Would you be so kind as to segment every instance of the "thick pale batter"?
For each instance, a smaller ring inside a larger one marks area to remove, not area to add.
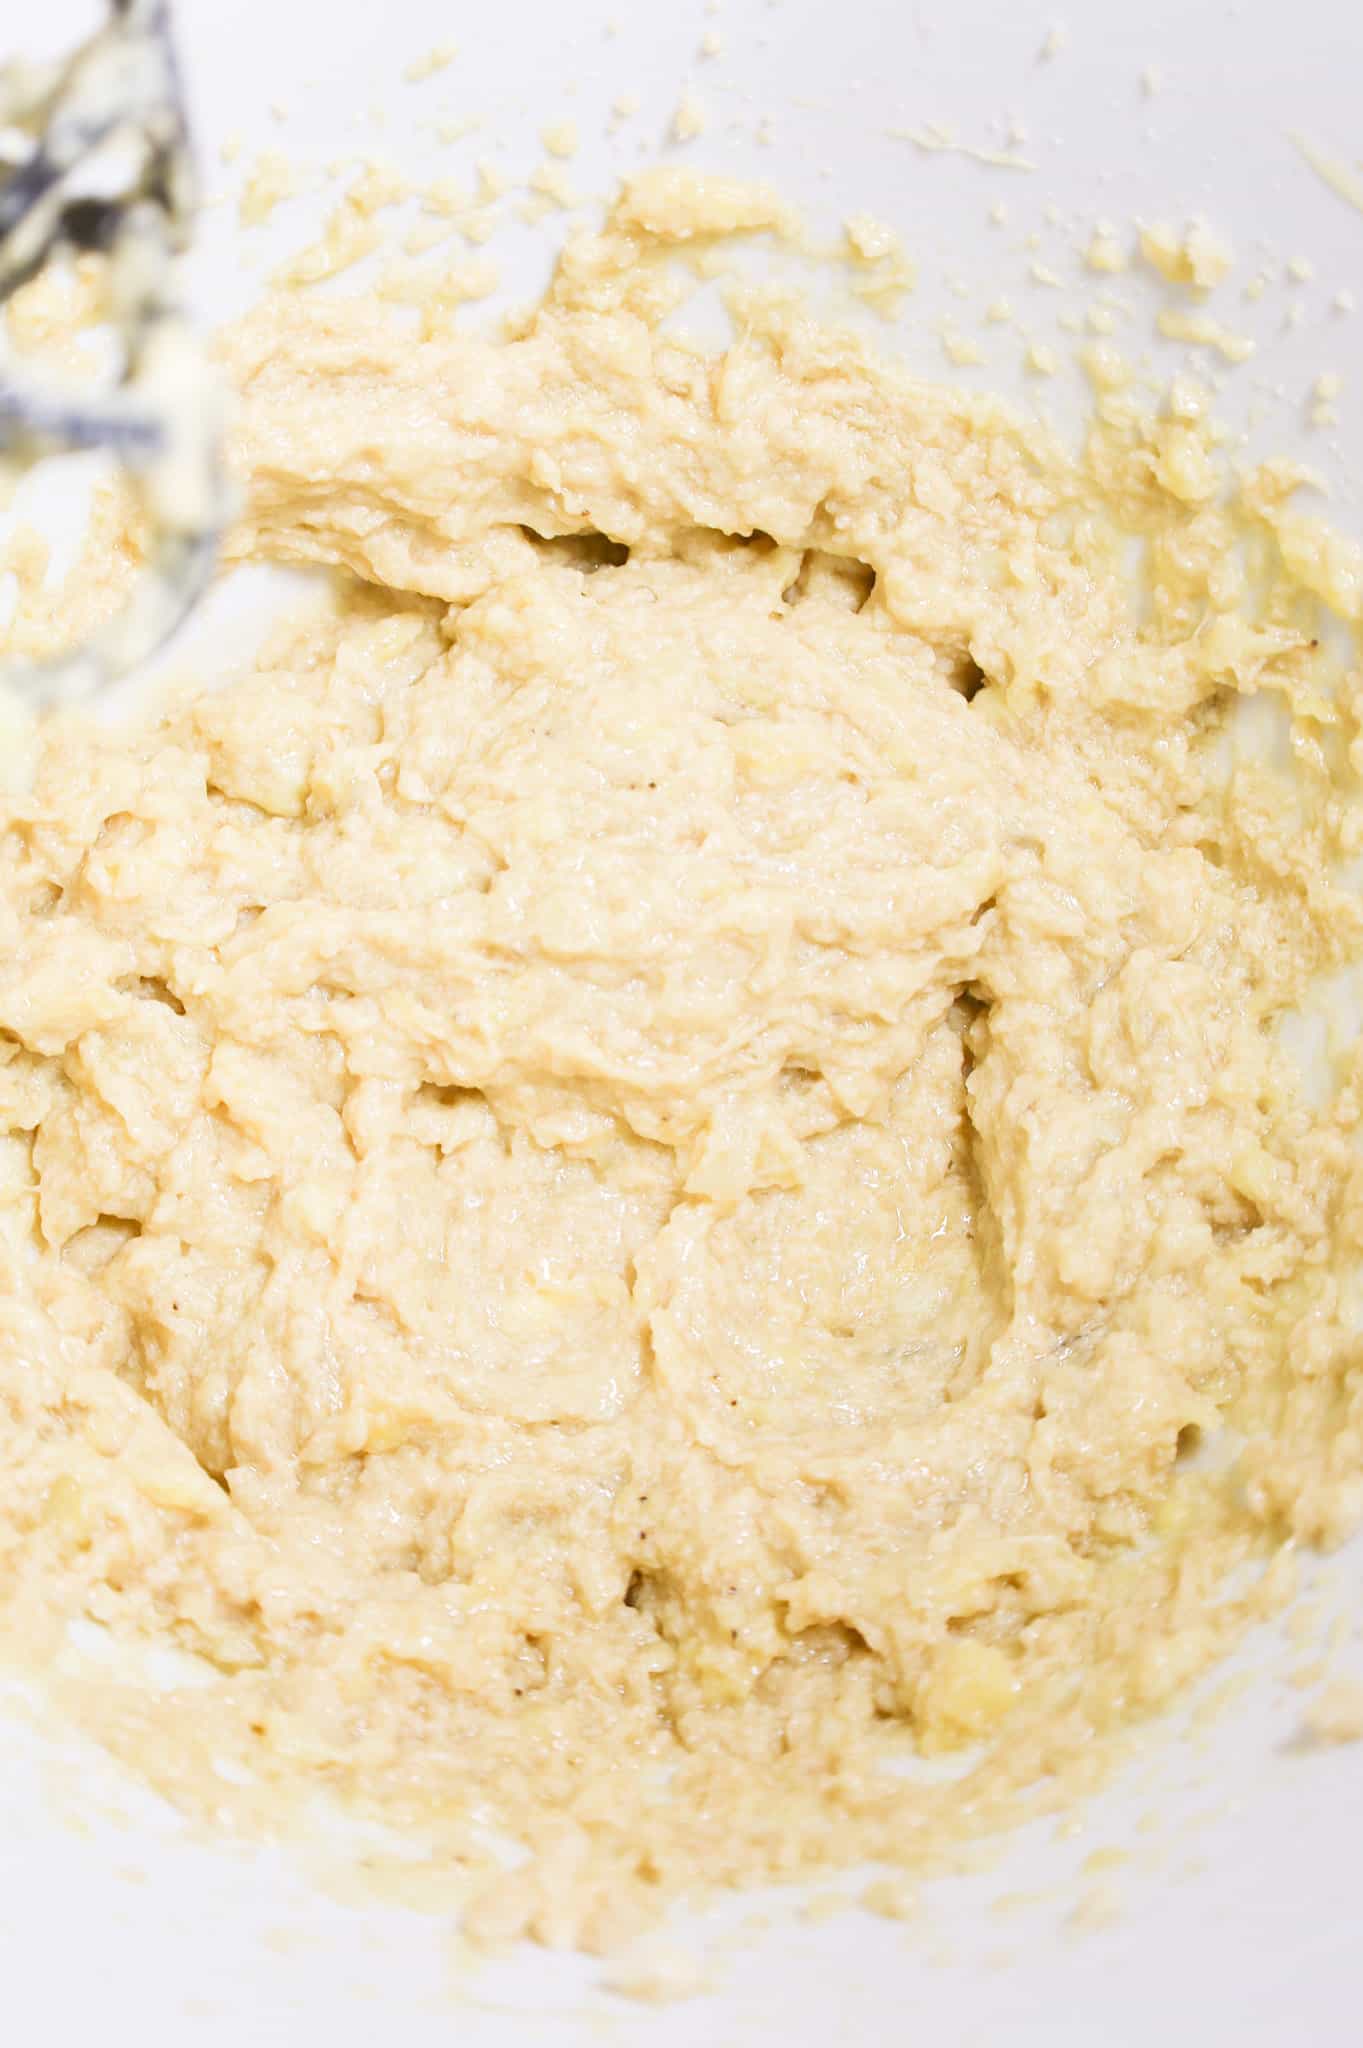
[[[1359,1504],[1363,1399],[1342,1274],[1356,1239],[1355,1090],[1312,1108],[1275,1029],[1315,976],[1356,952],[1359,911],[1330,873],[1351,844],[1355,559],[1289,510],[1282,466],[1227,498],[1195,407],[1147,420],[1112,396],[1080,465],[988,403],[920,383],[773,298],[748,302],[733,346],[712,357],[673,337],[671,246],[780,218],[764,194],[662,174],[638,181],[602,236],[573,243],[544,307],[506,344],[462,338],[436,300],[421,324],[379,302],[277,298],[230,342],[248,506],[240,551],[354,571],[327,619],[281,637],[255,673],[130,735],[53,723],[0,838],[0,1583],[16,1639],[80,1614],[197,1660],[178,1689],[62,1681],[102,1736],[185,1802],[263,1817],[319,1788],[346,1791],[476,1871],[475,1927],[605,1944],[682,1889],[878,1859],[904,1865],[1017,1810],[1011,1795],[1094,1754],[1092,1738],[1162,1700],[1282,1588],[1231,1567],[1343,1531]],[[1231,707],[1258,691],[1290,707],[1296,778],[1231,758]],[[981,1744],[963,1778],[925,1781],[906,1756]]]

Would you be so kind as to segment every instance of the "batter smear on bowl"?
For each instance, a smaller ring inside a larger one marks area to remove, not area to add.
[[[609,1945],[685,1891],[875,1861],[906,1867],[1018,1812],[1206,1664],[1284,1591],[1274,1553],[1345,1533],[1363,1485],[1363,1395],[1347,1277],[1358,1239],[1355,1081],[1320,1108],[1281,1042],[1280,1020],[1360,947],[1359,905],[1342,880],[1360,738],[1356,556],[1291,506],[1296,474],[1274,463],[1228,488],[1200,419],[1105,400],[1081,460],[991,402],[923,382],[778,296],[751,297],[733,345],[710,355],[673,334],[677,249],[781,218],[763,193],[666,171],[629,186],[602,232],[572,240],[545,301],[512,340],[482,340],[375,300],[276,295],[224,344],[241,403],[234,450],[246,497],[238,553],[343,570],[331,612],[277,636],[255,672],[132,730],[49,722],[0,835],[0,1584],[11,1641],[55,1649],[72,1616],[196,1660],[182,1687],[63,1668],[51,1684],[103,1738],[181,1802],[262,1822],[324,1790],[346,1794],[470,1872],[474,1930]],[[1285,708],[1290,770],[1235,745],[1236,706],[1257,692]],[[955,1748],[964,1767],[949,1783],[901,1766]]]

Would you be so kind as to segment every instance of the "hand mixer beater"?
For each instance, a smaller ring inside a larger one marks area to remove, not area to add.
[[[9,64],[0,69],[0,313],[16,291],[62,257],[94,251],[107,259],[107,319],[115,342],[116,368],[99,390],[75,389],[33,374],[6,345],[0,321],[0,466],[25,466],[50,455],[103,449],[125,471],[140,501],[148,535],[145,570],[125,608],[86,644],[51,661],[19,668],[0,657],[0,680],[19,687],[41,708],[87,696],[155,651],[188,611],[209,578],[227,505],[212,390],[202,355],[173,293],[173,258],[186,246],[195,206],[195,179],[167,0],[110,0],[107,22],[64,62]]]

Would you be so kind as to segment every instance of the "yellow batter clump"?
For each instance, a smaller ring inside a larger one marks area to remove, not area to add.
[[[930,1858],[1186,1680],[1281,1590],[1231,1569],[1347,1528],[1363,1487],[1363,1397],[1347,1276],[1357,1237],[1354,1086],[1318,1108],[1280,1042],[1280,1019],[1359,949],[1360,911],[1340,878],[1359,741],[1356,556],[1289,508],[1294,474],[1274,465],[1229,495],[1196,407],[1149,419],[1109,394],[1080,461],[988,401],[921,382],[776,296],[751,298],[732,346],[710,355],[674,335],[672,247],[782,220],[771,194],[664,172],[636,181],[603,232],[572,241],[545,302],[514,339],[494,343],[375,300],[277,295],[228,340],[246,506],[237,552],[345,570],[330,614],[278,636],[254,673],[129,732],[56,721],[0,821],[0,1581],[12,1637],[79,1615],[198,1660],[183,1689],[62,1681],[83,1716],[181,1800],[261,1818],[319,1788],[347,1793],[474,1873],[473,1927],[605,1945],[687,1888]],[[1286,708],[1293,772],[1243,753],[1235,709],[1256,693]],[[953,1783],[904,1770],[906,1757],[975,1746]]]

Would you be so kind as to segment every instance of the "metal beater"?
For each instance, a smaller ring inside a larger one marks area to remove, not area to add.
[[[155,651],[189,610],[209,578],[227,508],[211,382],[200,350],[173,295],[172,260],[187,244],[197,197],[185,109],[166,0],[110,0],[107,22],[66,61],[0,67],[0,311],[17,290],[61,255],[96,251],[108,258],[108,319],[118,345],[118,366],[110,383],[92,394],[35,377],[0,343],[0,462],[27,464],[52,454],[107,450],[135,483],[151,536],[146,570],[126,607],[87,644],[50,662],[17,667],[0,657],[0,678],[43,708],[87,696]]]

